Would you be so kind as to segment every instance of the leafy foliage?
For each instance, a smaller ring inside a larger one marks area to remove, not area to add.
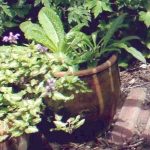
[[[64,64],[66,63],[66,66],[70,66],[70,67],[66,67],[66,69],[71,67],[74,70],[75,70],[80,67],[76,66],[84,62],[88,62],[89,67],[90,66],[95,64],[96,66],[99,57],[103,55],[105,53],[115,51],[119,51],[119,48],[124,48],[119,46],[121,42],[122,43],[127,44],[125,48],[129,53],[128,48],[129,43],[126,41],[128,41],[134,38],[132,37],[133,38],[127,37],[126,36],[126,40],[122,39],[121,41],[117,41],[113,40],[113,37],[115,33],[118,29],[122,27],[123,22],[126,15],[122,15],[113,21],[109,29],[102,37],[98,30],[97,33],[93,33],[91,37],[81,32],[80,29],[73,29],[68,33],[65,35],[63,27],[61,21],[54,11],[52,9],[44,7],[39,13],[39,21],[42,26],[41,27],[37,24],[33,24],[28,21],[24,23],[21,24],[21,29],[25,32],[25,36],[29,39],[32,39],[48,47],[54,53],[56,61],[58,64],[58,60]],[[144,62],[146,61],[140,52],[137,52],[138,56],[136,57],[136,54],[131,53],[133,56],[140,60]],[[99,42],[98,42],[97,36],[101,37]],[[134,52],[136,52],[136,50],[134,47]],[[37,29],[35,28],[37,25]]]
[[[66,122],[62,122],[62,116],[60,116],[56,114],[55,117],[56,122],[55,120],[54,123],[56,126],[56,128],[50,130],[53,131],[55,130],[60,131],[58,130],[64,131],[71,134],[73,131],[83,125],[85,121],[85,119],[82,119],[82,121],[79,115],[78,116],[69,118]]]
[[[142,1],[132,1],[124,0],[126,1],[119,0],[111,3],[107,0],[97,1],[83,0],[79,1],[75,0],[67,0],[63,1],[57,0],[36,0],[34,5],[40,5],[41,3],[46,6],[40,10],[37,23],[33,23],[28,20],[20,25],[21,30],[25,33],[25,37],[29,40],[36,42],[36,44],[42,44],[45,49],[40,51],[34,43],[22,47],[16,46],[4,46],[0,47],[0,61],[1,65],[0,76],[0,105],[1,109],[0,113],[2,132],[1,141],[5,139],[9,136],[11,137],[18,136],[24,133],[31,133],[37,131],[36,124],[41,121],[40,115],[46,103],[56,115],[54,123],[56,126],[55,130],[62,130],[70,133],[75,129],[83,124],[85,121],[78,116],[74,118],[68,119],[64,122],[62,117],[57,114],[58,110],[62,108],[64,103],[70,100],[73,100],[76,94],[81,93],[91,92],[85,83],[76,76],[65,76],[60,78],[54,77],[55,72],[62,71],[68,71],[73,72],[79,70],[81,63],[86,63],[88,67],[96,66],[100,58],[104,57],[116,51],[120,53],[123,48],[125,50],[136,58],[145,63],[146,62],[144,56],[131,45],[130,40],[139,40],[138,36],[126,36],[124,27],[128,28],[124,22],[130,25],[130,18],[133,21],[129,14],[121,15],[125,8],[131,9],[139,11],[134,18],[138,19],[137,15],[140,15],[139,19],[145,23],[149,28],[149,24],[148,17],[149,19],[148,9]],[[89,35],[81,32],[85,26],[89,26],[93,19],[97,21],[96,31]],[[60,17],[64,20],[69,22],[69,30],[72,26],[76,26],[67,33],[65,33]],[[5,15],[11,16],[11,11],[10,14],[8,5],[7,8],[3,8],[5,11]],[[112,11],[112,5],[116,4],[118,7],[117,11]],[[26,4],[22,0],[16,5]],[[104,12],[112,12],[112,14],[107,14],[103,15]],[[60,13],[58,16],[54,10]],[[24,16],[27,13],[23,13]]]
[[[70,7],[68,9],[69,12],[68,17],[68,21],[70,24],[73,23],[82,24],[82,23],[86,25],[87,25],[90,20],[91,20],[91,16],[89,12],[90,11],[86,9],[86,8],[82,6],[78,6],[74,5],[76,6]]]
[[[0,137],[1,141],[8,137],[16,137],[21,135],[25,133],[31,133],[39,131],[36,126],[41,120],[41,114],[45,106],[42,101],[45,100],[47,104],[49,104],[51,108],[57,112],[61,108],[63,103],[69,100],[72,100],[76,94],[81,93],[89,92],[89,90],[86,86],[86,84],[77,77],[73,76],[67,76],[60,78],[55,78],[53,75],[53,66],[58,67],[54,59],[49,59],[54,57],[52,53],[46,52],[48,53],[42,53],[37,50],[36,46],[33,44],[29,46],[0,46],[0,61],[1,65],[0,74],[0,87],[1,85],[0,94],[0,116],[2,127],[1,131],[2,133]],[[54,89],[50,91],[46,88],[47,81],[53,78],[57,79],[54,85]],[[4,123],[6,125],[3,127]]]
[[[140,21],[144,21],[144,22],[148,28],[149,26],[150,28],[150,12],[148,10],[147,12],[141,11],[140,13],[139,11],[140,18],[139,19]]]
[[[106,11],[111,12],[112,10],[111,9],[109,0],[96,0],[90,1],[92,0],[87,0],[87,1],[86,5],[89,10],[92,10],[90,11],[94,14],[95,18],[101,13],[104,11]]]
[[[142,0],[116,0],[116,2],[119,7],[120,8],[127,7],[132,9],[136,9],[143,8],[145,5],[146,7],[146,5],[148,1]]]
[[[17,2],[10,4],[12,5],[8,5],[8,3],[3,0],[0,0],[0,36],[6,28],[8,28],[12,27],[17,26],[19,22],[19,18],[24,18],[28,13],[31,8],[31,5],[30,4],[26,4],[26,1],[24,0],[17,0]]]
[[[41,3],[45,6],[49,6],[51,2],[51,0],[35,0],[34,2],[34,6],[36,6],[40,4]]]
[[[58,13],[59,11],[58,15],[59,13],[61,17],[66,18],[66,21],[70,24],[68,25],[73,26],[78,24],[82,24],[87,25],[91,20],[93,13],[95,17],[95,18],[104,11],[106,11],[110,12],[111,10],[111,9],[110,5],[109,0],[96,0],[92,1],[88,0],[79,0],[81,1],[75,0],[67,0],[63,1],[59,0],[36,0],[35,3],[35,5],[39,5],[41,2],[44,6],[54,8]]]

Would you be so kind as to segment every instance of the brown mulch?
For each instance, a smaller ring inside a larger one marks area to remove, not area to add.
[[[42,147],[34,149],[30,148],[28,149],[31,150],[148,150],[143,143],[138,145],[133,143],[139,143],[134,141],[139,141],[140,139],[138,135],[136,135],[129,141],[128,142],[129,147],[124,147],[124,145],[114,145],[108,138],[112,128],[113,128],[113,122],[112,124],[105,133],[99,135],[92,140],[91,141],[79,143],[75,143],[71,142],[67,144],[49,143],[46,141],[45,137],[41,136],[40,142],[42,143]],[[132,88],[139,87],[147,88],[147,95],[146,100],[143,104],[145,108],[150,109],[150,64],[146,64],[148,65],[146,66],[141,63],[137,62],[133,64],[129,67],[129,68],[123,71],[120,71],[121,87],[121,100],[119,104],[118,108],[122,108],[121,107],[128,93]],[[60,138],[62,137],[57,137]]]

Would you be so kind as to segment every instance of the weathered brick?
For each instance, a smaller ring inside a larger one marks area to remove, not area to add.
[[[129,93],[127,98],[123,105],[122,109],[121,110],[117,121],[115,124],[114,128],[112,132],[112,136],[111,137],[114,143],[120,144],[124,142],[124,140],[130,138],[137,129],[137,125],[139,125],[139,121],[141,123],[145,123],[145,126],[149,115],[149,112],[142,109],[142,104],[146,96],[146,89],[144,88],[134,88],[136,89],[131,89],[130,93]],[[147,118],[143,119],[143,115],[147,116],[145,117]]]

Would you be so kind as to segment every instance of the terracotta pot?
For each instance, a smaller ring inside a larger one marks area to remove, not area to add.
[[[94,68],[83,70],[77,72],[71,73],[73,72],[61,72],[55,73],[56,78],[57,77],[61,77],[65,75],[76,75],[78,76],[88,84],[88,87],[92,89],[91,93],[80,94],[76,96],[74,100],[69,102],[65,103],[65,108],[73,115],[75,115],[80,114],[86,118],[86,119],[94,121],[99,120],[103,120],[106,122],[110,122],[112,119],[116,111],[117,103],[120,97],[120,82],[118,66],[117,61],[117,57],[118,56],[114,55],[107,60],[107,61],[100,65]]]
[[[5,141],[1,143],[0,144],[0,150],[27,150],[28,149],[29,141],[29,135],[24,135],[16,138],[12,138]]]

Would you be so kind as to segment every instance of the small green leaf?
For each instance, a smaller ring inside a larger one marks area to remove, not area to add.
[[[140,13],[139,11],[139,20],[144,22],[147,27],[150,27],[150,11],[144,12],[145,11],[141,11]]]
[[[32,79],[31,82],[31,86],[33,86],[37,84],[38,82],[38,80]]]
[[[25,131],[25,133],[29,134],[32,133],[38,132],[38,131],[37,127],[33,126],[29,126]]]
[[[76,129],[80,127],[85,123],[85,119],[83,119],[78,122],[77,123],[75,126]]]
[[[119,67],[123,68],[127,68],[129,66],[127,62],[119,62]]]
[[[10,135],[0,135],[0,142],[2,142],[6,140],[9,136]]]
[[[67,101],[73,99],[75,97],[73,95],[69,96],[66,96],[61,93],[60,93],[56,91],[53,93],[52,99],[53,97],[53,101],[54,100]]]
[[[60,129],[66,127],[67,123],[66,123],[59,121],[53,121],[57,128]]]
[[[58,122],[59,121],[62,119],[62,116],[55,114],[55,118]]]

